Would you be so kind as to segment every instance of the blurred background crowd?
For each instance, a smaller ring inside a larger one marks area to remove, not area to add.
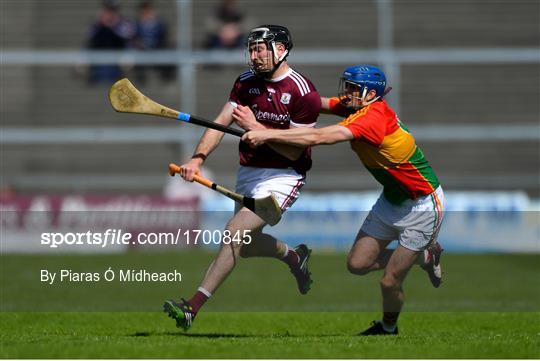
[[[89,29],[86,41],[86,48],[90,50],[126,50],[130,49],[144,51],[161,50],[174,47],[169,38],[169,26],[161,17],[155,5],[150,1],[141,1],[137,6],[135,18],[131,19],[123,14],[118,0],[105,0],[102,5],[96,20]],[[212,14],[205,17],[201,30],[204,34],[204,39],[200,45],[206,49],[237,49],[243,47],[245,35],[244,15],[238,8],[235,0],[224,0],[217,4]],[[117,64],[91,65],[88,70],[88,82],[93,83],[100,82],[108,84],[124,76],[127,72]],[[139,83],[144,83],[147,78],[147,72],[155,70],[160,78],[165,81],[175,81],[175,67],[171,65],[134,65],[132,74]]]
[[[116,80],[127,75],[143,93],[165,105],[212,119],[227,99],[233,81],[246,68],[243,50],[244,36],[251,27],[264,23],[278,23],[290,28],[295,46],[288,62],[313,81],[322,95],[335,95],[339,76],[345,67],[356,63],[373,63],[383,68],[393,89],[388,98],[402,120],[413,131],[448,190],[520,190],[535,198],[539,196],[539,59],[539,2],[532,0],[504,1],[500,0],[446,1],[337,0],[333,2],[218,0],[190,1],[72,1],[2,0],[2,65],[2,182],[23,191],[134,192],[160,192],[168,161],[181,161],[191,155],[193,144],[202,130],[173,124],[163,119],[114,113],[107,101],[107,88]],[[305,189],[317,192],[370,190],[378,188],[345,145],[317,148],[314,152],[314,166]],[[233,184],[237,163],[236,140],[227,136],[221,151],[207,161],[218,179],[227,184]],[[320,116],[320,125],[335,123],[338,118]]]

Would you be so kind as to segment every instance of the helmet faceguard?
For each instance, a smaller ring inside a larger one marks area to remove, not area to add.
[[[266,78],[270,78],[274,72],[278,69],[281,64],[287,57],[293,45],[290,33],[286,27],[275,25],[263,25],[251,30],[248,36],[246,44],[246,57],[249,68],[257,75]],[[252,61],[250,49],[262,43],[265,44],[268,54],[266,61],[267,68],[263,69]],[[285,50],[281,56],[278,55],[277,43],[283,44]]]
[[[356,108],[366,106],[374,102],[383,97],[387,93],[386,88],[386,78],[384,73],[379,68],[369,65],[358,65],[346,69],[341,77],[338,92],[339,98],[343,105]],[[371,90],[375,90],[376,96],[372,99],[366,102],[366,96]]]

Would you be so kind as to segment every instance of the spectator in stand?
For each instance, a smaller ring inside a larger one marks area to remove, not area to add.
[[[138,18],[135,27],[135,35],[133,44],[136,49],[146,51],[167,49],[168,36],[167,25],[160,18],[152,2],[144,0],[139,5]],[[152,69],[156,70],[159,74],[162,80],[172,80],[175,78],[174,73],[175,68],[171,65],[139,65],[135,67],[135,76],[139,82],[145,82],[147,77],[147,72]]]
[[[223,0],[220,5],[216,10],[215,16],[209,22],[207,27],[209,32],[205,41],[204,47],[208,49],[235,49],[243,47],[245,38],[243,21],[244,17],[242,13],[237,8],[235,0]]]
[[[87,48],[90,50],[122,50],[128,47],[134,33],[133,25],[120,14],[118,3],[113,0],[106,0],[103,3],[96,22],[91,26],[87,41]],[[103,83],[108,84],[124,76],[121,67],[117,64],[94,64],[90,66],[88,79],[91,84],[98,83]]]

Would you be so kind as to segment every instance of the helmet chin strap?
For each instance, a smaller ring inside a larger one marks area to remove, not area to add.
[[[367,87],[364,87],[362,93],[362,95],[360,99],[362,103],[362,107],[372,104],[380,98],[380,96],[377,96],[373,98],[373,99],[369,101],[365,101],[368,91]]]
[[[288,53],[288,50],[285,50],[281,57],[279,57],[277,56],[278,52],[277,50],[276,43],[274,42],[272,42],[272,49],[274,56],[274,58],[277,63],[277,65],[282,64],[280,63],[284,60]]]
[[[272,48],[273,55],[273,59],[276,63],[271,70],[260,75],[265,79],[271,79],[271,78],[275,72],[280,66],[283,62],[288,54],[288,50],[285,50],[283,54],[279,57],[276,55],[278,54],[277,49],[275,42],[272,42],[271,46]]]

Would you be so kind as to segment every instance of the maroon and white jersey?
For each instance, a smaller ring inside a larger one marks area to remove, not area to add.
[[[267,128],[286,129],[297,127],[314,127],[321,107],[320,96],[311,82],[306,78],[290,68],[287,73],[275,79],[267,80],[257,77],[251,70],[243,73],[238,77],[230,94],[230,102],[250,107],[259,123],[264,124]],[[292,161],[276,152],[266,145],[251,149],[246,143],[241,141],[239,145],[240,159],[240,165],[263,168],[293,168],[299,173],[305,174],[311,167],[311,150],[307,147],[298,160]]]

